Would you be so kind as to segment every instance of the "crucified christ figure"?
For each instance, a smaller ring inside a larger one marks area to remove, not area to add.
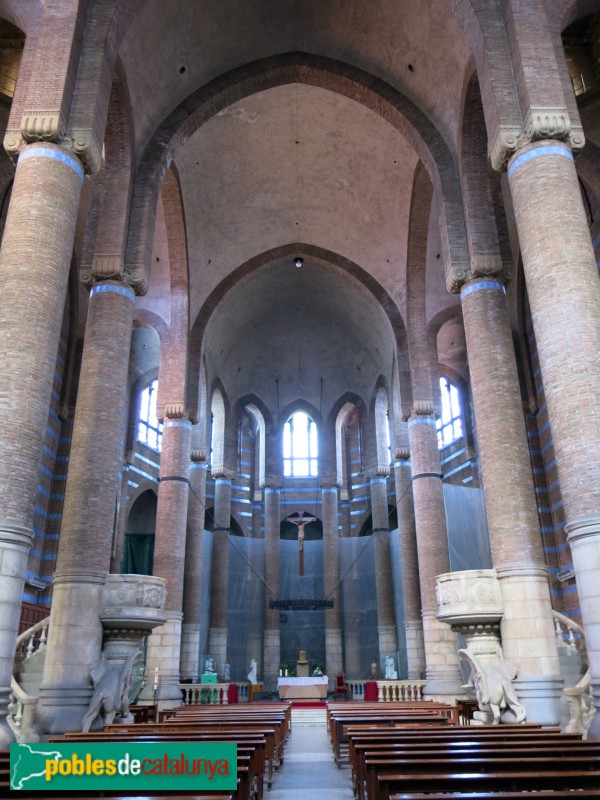
[[[304,511],[300,512],[296,512],[288,517],[287,521],[297,526],[298,530],[299,558],[299,575],[304,576],[304,552],[303,548],[304,534],[304,528],[306,524],[316,521],[316,518],[309,515],[305,515]]]

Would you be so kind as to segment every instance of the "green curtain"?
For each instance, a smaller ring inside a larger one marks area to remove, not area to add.
[[[125,535],[124,552],[121,568],[121,574],[135,574],[152,575],[153,566],[154,534],[129,533]]]

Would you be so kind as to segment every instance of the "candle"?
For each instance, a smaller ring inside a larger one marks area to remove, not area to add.
[[[285,673],[286,678],[288,675],[288,671],[286,668]]]
[[[283,676],[283,671],[281,668],[279,671],[279,675],[280,677]]]
[[[158,687],[158,681],[159,671],[158,667],[155,667],[154,672],[154,691],[156,691]]]

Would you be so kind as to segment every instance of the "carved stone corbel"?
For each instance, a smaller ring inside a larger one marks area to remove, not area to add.
[[[124,279],[131,287],[137,296],[141,296],[146,294],[148,287],[148,275],[146,270],[143,265],[126,265],[124,269]]]
[[[446,284],[447,290],[451,293],[458,293],[465,282],[471,279],[472,275],[469,263],[461,263],[454,260],[447,266],[446,277]]]
[[[195,463],[205,463],[207,459],[207,451],[204,449],[192,449],[190,453],[190,460]]]
[[[394,461],[406,461],[410,460],[410,451],[409,447],[395,447],[394,450]]]
[[[99,172],[102,166],[102,146],[97,140],[94,131],[90,129],[75,129],[70,131],[71,145],[73,151],[80,159],[86,168],[86,172],[93,174]]]
[[[168,401],[164,407],[164,419],[171,420],[176,420],[183,419],[185,415],[185,404],[181,401]]]
[[[22,138],[26,143],[30,143],[44,141],[56,143],[60,143],[66,132],[66,127],[60,110],[51,109],[49,110],[25,110],[21,116],[20,131]]]
[[[494,139],[490,144],[489,153],[491,164],[494,170],[501,172],[506,166],[510,158],[516,151],[519,146],[522,133],[521,127],[500,125],[497,129]]]

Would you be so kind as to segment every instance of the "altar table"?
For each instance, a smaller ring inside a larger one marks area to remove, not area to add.
[[[277,683],[280,698],[293,699],[320,699],[326,697],[327,693],[328,680],[327,676],[313,677],[279,677]]]

